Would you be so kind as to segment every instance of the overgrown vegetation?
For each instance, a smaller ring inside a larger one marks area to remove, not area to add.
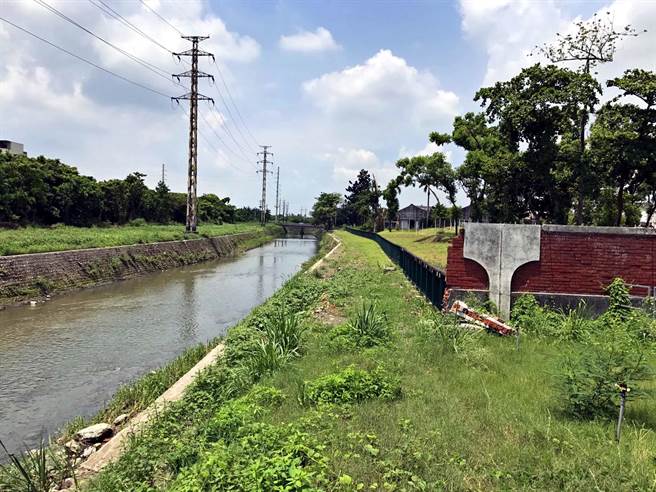
[[[593,346],[582,340],[525,331],[519,352],[512,339],[465,332],[433,309],[398,271],[384,271],[389,261],[373,241],[339,232],[344,246],[327,261],[322,276],[299,274],[227,335],[225,357],[200,376],[181,402],[171,405],[141,434],[134,437],[125,455],[85,487],[93,491],[174,490],[178,491],[231,490],[652,490],[655,482],[656,406],[653,398],[636,399],[628,403],[621,443],[613,442],[615,414],[594,419],[575,417],[564,411],[560,380],[563,355],[593,353]],[[284,331],[269,324],[283,312],[296,315],[304,330],[297,353],[272,370],[258,374],[250,369],[254,350],[269,330]],[[365,347],[332,344],[336,330],[349,337],[348,325],[361,322],[364,307],[375,304],[378,316],[384,315],[392,342]],[[328,303],[342,314],[345,321],[337,326],[325,325],[314,316],[317,303]],[[653,368],[654,355],[645,353],[647,364]],[[653,381],[642,381],[645,390],[653,389]]]
[[[656,323],[646,310],[632,308],[628,288],[619,277],[608,286],[609,304],[607,311],[597,319],[591,319],[582,304],[571,310],[556,312],[540,306],[533,296],[526,295],[519,298],[513,309],[513,321],[521,327],[523,333],[548,340],[559,340],[572,343],[561,360],[561,364],[557,374],[564,412],[581,419],[610,418],[618,413],[620,388],[629,387],[628,397],[633,400],[647,395],[651,391],[653,374],[648,361],[656,353],[653,335],[656,331]]]
[[[162,225],[149,224],[140,226],[100,227],[87,228],[68,226],[61,226],[50,228],[29,227],[20,229],[0,229],[0,255],[9,255],[91,248],[118,246],[185,239],[184,226],[179,224],[173,225]],[[199,237],[211,237],[246,232],[252,232],[261,230],[260,226],[254,223],[241,223],[237,224],[205,224],[199,228]]]

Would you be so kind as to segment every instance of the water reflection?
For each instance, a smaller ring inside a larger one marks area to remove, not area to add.
[[[274,242],[248,252],[236,259],[194,265],[66,295],[35,307],[12,308],[0,312],[0,438],[14,451],[23,443],[32,447],[43,430],[52,431],[76,416],[93,414],[106,402],[121,384],[134,379],[172,359],[187,347],[222,334],[270,295],[316,252],[316,241],[291,239]]]

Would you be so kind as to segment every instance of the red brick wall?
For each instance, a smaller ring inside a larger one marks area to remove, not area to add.
[[[628,283],[656,286],[656,235],[556,232],[542,230],[540,261],[524,264],[513,275],[512,292],[536,292],[582,294],[604,294],[604,288],[616,277],[621,277]],[[447,282],[450,287],[468,289],[486,289],[488,285],[487,275],[484,269],[474,261],[463,258],[464,232],[452,241],[448,251]],[[632,293],[638,295],[646,295],[645,289],[634,289]]]
[[[484,268],[476,262],[463,257],[464,239],[464,233],[462,230],[459,235],[453,239],[449,246],[448,251],[446,274],[448,287],[467,289],[488,289],[488,275]]]

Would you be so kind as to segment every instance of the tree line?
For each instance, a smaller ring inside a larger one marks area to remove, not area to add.
[[[339,195],[322,194],[315,205],[317,221],[322,223],[375,224],[379,213],[378,198],[382,197],[387,205],[386,216],[394,220],[399,208],[399,196],[406,187],[419,187],[437,203],[434,213],[457,218],[459,212],[455,204],[456,193],[459,187],[470,201],[470,220],[517,223],[521,222],[626,226],[639,226],[643,212],[649,225],[656,212],[656,73],[638,68],[627,70],[622,76],[606,81],[604,88],[594,77],[596,67],[613,61],[617,43],[624,38],[641,34],[630,26],[615,31],[610,18],[595,16],[591,22],[578,22],[572,34],[558,35],[556,43],[539,47],[534,51],[548,58],[550,64],[535,63],[510,79],[478,90],[473,99],[481,104],[481,110],[456,117],[449,133],[431,132],[428,139],[439,147],[451,142],[466,152],[464,163],[454,170],[443,151],[397,160],[398,175],[381,191],[364,169],[350,185],[342,202]],[[449,208],[440,202],[438,190],[447,197]],[[614,98],[604,91],[612,87]]]
[[[76,168],[65,164],[56,159],[49,159],[42,156],[32,158],[20,155],[0,154],[0,223],[7,225],[50,225],[58,223],[79,226],[126,224],[136,220],[159,223],[186,222],[186,194],[172,192],[164,182],[160,181],[154,190],[147,187],[144,181],[146,175],[138,172],[131,173],[126,178],[98,181],[92,177],[80,175]],[[214,194],[204,194],[198,198],[198,214],[200,222],[212,223],[258,221],[260,216],[260,209],[247,207],[238,208],[230,204],[230,197],[221,198]]]

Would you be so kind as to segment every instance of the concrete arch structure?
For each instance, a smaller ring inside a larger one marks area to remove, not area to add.
[[[499,224],[466,223],[463,256],[481,265],[487,273],[489,284],[489,299],[496,304],[501,315],[507,319],[510,315],[512,278],[515,271],[524,264],[540,260],[541,227],[537,225]]]

